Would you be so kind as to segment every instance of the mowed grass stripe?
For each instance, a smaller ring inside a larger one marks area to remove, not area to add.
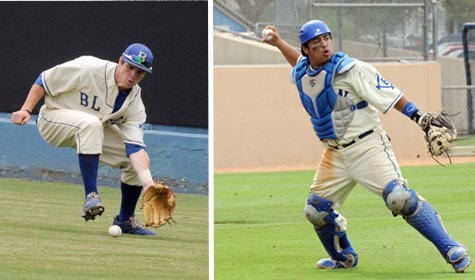
[[[105,213],[93,221],[85,222],[81,216],[84,197],[83,186],[65,184],[36,182],[12,179],[0,179],[0,208],[2,212],[0,220],[0,279],[137,279],[141,278],[158,279],[208,279],[208,196],[177,193],[177,206],[175,218],[178,223],[156,229],[158,238],[123,235],[118,238],[112,238],[106,233],[120,207],[120,189],[100,186],[99,190],[106,207]],[[138,219],[143,223],[143,215],[137,206],[136,213]]]
[[[327,256],[312,227],[303,216],[303,207],[314,175],[312,171],[303,171],[227,174],[219,174],[215,176],[214,186],[215,208],[215,279],[431,279],[475,279],[475,274],[471,268],[462,275],[456,274],[431,243],[424,238],[400,217],[393,217],[381,198],[371,193],[360,185],[356,186],[339,212],[348,219],[348,233],[353,245],[359,254],[360,264],[358,268],[349,270],[327,271],[317,270],[314,265],[316,261]],[[475,164],[455,164],[445,167],[437,166],[402,167],[402,171],[410,186],[430,202],[441,215],[446,228],[453,237],[468,246],[470,256],[475,247]]]

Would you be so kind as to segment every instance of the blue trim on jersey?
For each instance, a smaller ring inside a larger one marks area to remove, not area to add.
[[[388,107],[383,113],[387,113],[393,106],[394,108],[394,105],[398,102],[401,97],[402,99],[403,94],[401,92]]]
[[[391,163],[395,172],[399,179],[401,179],[402,176],[401,175],[398,171],[395,163],[391,158],[388,152],[388,147],[387,147],[383,138],[383,135],[380,135],[380,139],[382,144],[384,148],[384,152],[386,153],[388,159]]]
[[[131,154],[138,152],[142,149],[146,149],[142,146],[134,144],[125,143],[126,150],[126,154],[128,158]]]

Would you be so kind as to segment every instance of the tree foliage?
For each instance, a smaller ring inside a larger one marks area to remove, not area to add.
[[[446,15],[447,16],[446,23],[447,30],[451,33],[460,33],[461,28],[464,22],[475,22],[475,1],[471,0],[445,0],[444,3]]]

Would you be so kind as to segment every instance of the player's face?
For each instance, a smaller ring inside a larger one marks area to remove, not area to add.
[[[145,71],[131,65],[126,62],[121,58],[119,62],[118,67],[116,71],[116,82],[119,88],[122,89],[129,89],[133,87],[137,84],[144,78],[146,73]]]
[[[303,50],[307,55],[310,61],[311,65],[315,68],[320,67],[327,63],[330,59],[334,53],[333,48],[333,43],[330,34],[324,34],[309,41],[307,46],[303,46]]]

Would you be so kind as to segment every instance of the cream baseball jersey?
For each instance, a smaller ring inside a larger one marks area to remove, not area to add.
[[[126,99],[120,109],[112,114],[115,101],[119,93],[115,80],[115,75],[116,63],[90,56],[83,56],[56,66],[47,70],[42,73],[42,77],[43,87],[46,93],[45,98],[45,103],[42,109],[47,111],[57,109],[71,109],[88,113],[98,117],[105,127],[115,123],[124,135],[124,143],[144,146],[142,126],[146,119],[145,109],[141,97],[141,89],[137,84],[132,88]]]

